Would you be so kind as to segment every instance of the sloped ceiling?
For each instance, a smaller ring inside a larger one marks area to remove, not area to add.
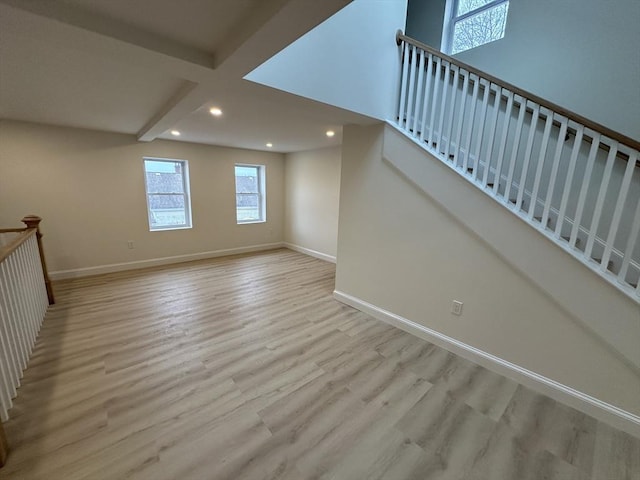
[[[153,0],[0,0],[0,118],[134,134],[141,141],[152,141],[156,138],[176,140],[168,131],[176,129],[182,132],[178,140],[264,150],[268,141],[276,151],[289,152],[329,146],[340,142],[340,126],[349,123],[371,123],[372,119],[330,106],[284,93],[243,80],[243,76],[349,3],[345,0],[194,0],[187,2]],[[225,114],[216,118],[207,113],[211,106],[221,107]],[[338,135],[331,140],[323,134],[328,129],[338,130]]]

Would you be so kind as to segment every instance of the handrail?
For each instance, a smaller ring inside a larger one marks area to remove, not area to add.
[[[396,42],[399,46],[402,41],[420,48],[441,58],[476,75],[480,76],[501,87],[510,90],[515,94],[528,99],[536,103],[587,127],[636,150],[640,150],[640,141],[634,139],[630,137],[584,117],[572,111],[498,78],[466,63],[447,55],[436,49],[403,34],[399,29],[396,34]]]

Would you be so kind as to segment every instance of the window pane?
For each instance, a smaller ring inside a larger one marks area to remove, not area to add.
[[[148,194],[149,210],[149,217],[151,228],[158,228],[166,226],[183,226],[187,224],[185,204],[185,195],[158,195]]]
[[[256,221],[261,220],[260,211],[260,202],[259,195],[255,194],[250,194],[238,195],[237,193],[236,198],[237,222]]]
[[[454,54],[503,38],[505,33],[506,21],[508,9],[508,2],[496,6],[460,21],[456,22],[454,29],[451,53]]]
[[[147,193],[184,193],[183,170],[183,165],[179,162],[166,162],[145,160],[145,166],[147,189]]]
[[[481,7],[489,3],[494,0],[458,0],[458,6],[457,11],[455,16],[459,16],[476,9]]]
[[[259,193],[258,174],[258,167],[235,166],[236,186],[236,193]]]

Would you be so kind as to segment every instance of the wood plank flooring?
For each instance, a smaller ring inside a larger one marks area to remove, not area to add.
[[[270,252],[55,283],[58,302],[48,313],[9,420],[4,426],[12,448],[0,479],[151,479],[155,480],[194,479],[346,479],[635,480],[640,479],[640,441],[494,373],[333,300],[335,266],[285,249]]]

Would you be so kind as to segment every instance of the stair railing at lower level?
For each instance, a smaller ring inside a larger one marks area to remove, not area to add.
[[[46,270],[39,229],[40,217],[28,216],[22,220],[27,226],[26,228],[0,229],[0,420],[5,421],[9,418],[8,413],[30,356],[48,305],[55,302]]]
[[[397,40],[402,58],[396,123],[396,127],[485,192],[635,300],[640,300],[640,143],[482,72],[398,32]]]

